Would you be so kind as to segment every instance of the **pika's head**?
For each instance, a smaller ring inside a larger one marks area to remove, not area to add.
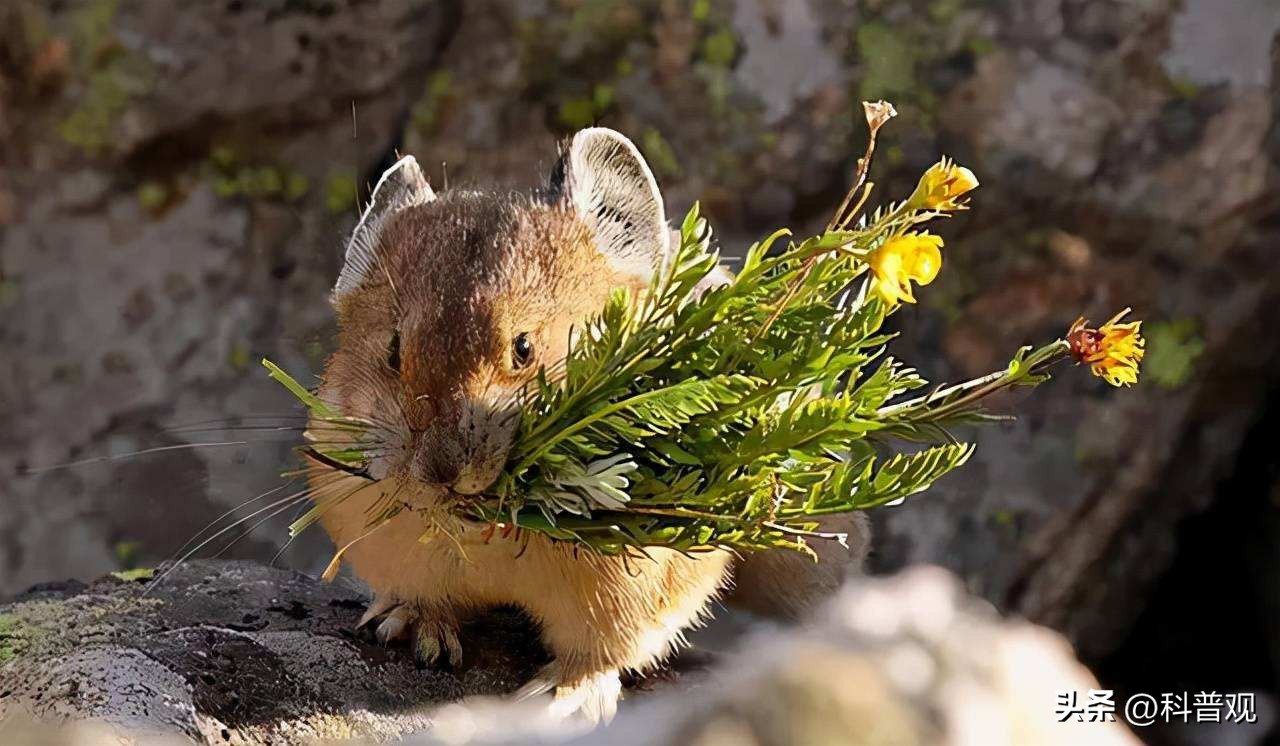
[[[552,378],[569,350],[572,330],[604,305],[614,288],[642,289],[667,256],[669,239],[661,196],[649,167],[629,140],[613,130],[594,128],[579,132],[564,149],[545,191],[519,196],[453,191],[434,194],[412,156],[403,158],[384,174],[352,236],[333,295],[340,326],[339,347],[327,362],[320,394],[346,415],[373,422],[370,473],[376,478],[394,477],[405,482],[407,502],[429,501],[445,487],[462,495],[482,492],[497,478],[506,459],[518,421],[517,395],[543,367]]]

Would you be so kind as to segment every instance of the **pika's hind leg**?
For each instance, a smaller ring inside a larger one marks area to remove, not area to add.
[[[555,689],[555,699],[549,708],[554,715],[567,716],[576,713],[590,722],[607,721],[615,714],[621,693],[619,670],[642,672],[665,660],[674,650],[684,645],[684,631],[704,618],[708,604],[721,586],[731,554],[721,551],[707,552],[692,556],[661,548],[652,548],[644,557],[596,556],[575,557],[553,545],[546,554],[533,556],[545,562],[546,578],[532,587],[554,587],[558,594],[529,594],[518,600],[542,626],[542,640],[555,659],[518,693],[524,698]]]
[[[456,666],[462,662],[462,649],[458,634],[459,626],[456,616],[451,609],[443,605],[418,602],[408,604],[389,596],[379,596],[358,623],[357,628],[363,627],[376,619],[381,619],[374,631],[379,642],[386,644],[405,639],[411,639],[417,658],[427,665],[435,664],[443,654],[449,664]]]
[[[803,619],[837,590],[847,577],[860,574],[869,550],[871,539],[870,521],[862,510],[849,513],[826,515],[817,519],[818,531],[845,534],[847,538],[843,545],[834,541],[812,542],[818,561],[790,549],[768,549],[748,554],[733,563],[734,585],[725,599],[730,606],[747,609],[757,614],[789,621]]]

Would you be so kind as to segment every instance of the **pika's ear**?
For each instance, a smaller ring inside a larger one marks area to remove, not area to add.
[[[379,234],[390,218],[401,210],[435,200],[435,196],[414,156],[404,156],[384,172],[377,183],[367,206],[353,232],[346,250],[344,264],[334,289],[334,300],[339,299],[357,287],[375,265]]]
[[[619,132],[605,128],[588,128],[577,133],[570,142],[552,176],[552,185],[592,229],[599,249],[618,271],[647,281],[667,258],[669,241],[663,201],[652,172],[633,143]]]

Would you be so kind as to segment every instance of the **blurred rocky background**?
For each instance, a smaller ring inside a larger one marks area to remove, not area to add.
[[[264,354],[294,372],[317,371],[333,342],[327,295],[362,196],[398,151],[416,154],[437,185],[498,184],[524,188],[544,180],[560,137],[597,122],[628,132],[654,167],[674,215],[701,199],[728,253],[781,224],[803,231],[819,228],[845,190],[865,135],[858,102],[884,96],[902,113],[884,132],[872,175],[880,199],[906,195],[919,172],[946,152],[979,173],[974,209],[939,229],[947,239],[945,272],[896,322],[904,333],[895,351],[941,382],[1001,366],[1016,346],[1057,336],[1080,313],[1099,321],[1132,304],[1150,339],[1143,383],[1121,394],[1086,375],[1063,375],[1049,387],[999,403],[1020,412],[1018,423],[980,433],[978,455],[965,471],[904,506],[877,511],[876,572],[928,561],[949,567],[998,608],[1061,630],[1105,684],[1122,692],[1252,691],[1273,723],[1280,664],[1280,496],[1275,445],[1280,434],[1280,270],[1279,6],[1272,0],[809,0],[556,1],[236,0],[179,5],[118,0],[7,0],[0,4],[0,530],[0,596],[40,582],[156,563],[228,509],[275,486],[291,462],[288,433],[218,431],[229,418],[292,414],[291,401],[257,366]],[[200,550],[320,571],[330,551],[318,534],[285,544],[288,516],[265,513]],[[1153,743],[1227,743],[1223,733],[1178,724],[1141,733]],[[49,466],[195,442],[248,440],[250,446],[204,446],[46,471]]]

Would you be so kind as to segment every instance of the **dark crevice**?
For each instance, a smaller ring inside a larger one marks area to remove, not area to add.
[[[1183,521],[1177,532],[1178,555],[1157,584],[1148,604],[1118,649],[1104,659],[1093,662],[1104,687],[1117,689],[1117,703],[1138,692],[1144,694],[1255,691],[1263,718],[1267,718],[1265,697],[1274,705],[1280,695],[1280,476],[1280,388],[1273,388],[1269,403],[1245,438],[1232,476],[1219,485],[1209,510]],[[1191,728],[1179,722],[1168,726],[1158,723],[1140,734],[1150,744],[1192,744]],[[1263,743],[1280,745],[1280,728],[1273,724]]]

